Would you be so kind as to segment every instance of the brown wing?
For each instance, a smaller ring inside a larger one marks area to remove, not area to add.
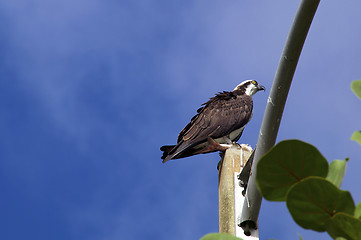
[[[177,144],[170,153],[168,159],[176,158],[184,151],[189,151],[190,148],[207,141],[208,136],[215,139],[223,137],[240,128],[246,126],[252,115],[253,102],[251,97],[247,95],[235,95],[230,92],[226,92],[217,95],[206,103],[204,107],[200,108],[197,115],[192,118],[190,123],[179,133]]]

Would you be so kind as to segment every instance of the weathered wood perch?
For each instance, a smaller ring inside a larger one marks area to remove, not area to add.
[[[237,177],[246,163],[252,152],[252,148],[247,145],[244,144],[240,145],[235,145],[228,149],[227,149],[220,162],[219,167],[219,232],[224,233],[228,233],[236,236],[237,220],[237,216],[235,211],[237,208],[237,204],[243,204],[243,199],[235,199],[236,194],[235,193],[236,188],[238,187],[240,192],[242,191],[238,185],[239,181]]]

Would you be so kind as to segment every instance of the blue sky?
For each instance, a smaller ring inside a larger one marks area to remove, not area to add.
[[[203,155],[161,164],[159,146],[175,143],[177,135],[194,114],[197,108],[216,92],[232,89],[244,79],[255,79],[268,89],[254,96],[254,116],[244,132],[240,142],[255,145],[266,102],[283,46],[299,1],[196,1],[66,0],[60,1],[38,0],[0,1],[0,185],[1,239],[81,239],[98,240],[133,239],[198,239],[205,234],[218,231],[217,154]],[[352,132],[361,128],[361,101],[350,92],[351,80],[361,79],[361,61],[360,2],[355,0],[344,2],[332,0],[321,2],[307,39],[293,82],[281,125],[278,140],[297,138],[315,145],[328,160],[351,158],[342,188],[350,190],[356,203],[361,201],[360,177],[361,161],[361,146],[349,140]],[[320,234],[300,229],[289,215],[284,204],[263,201],[260,218],[261,238],[296,239],[299,232],[306,239],[329,239],[328,234]]]

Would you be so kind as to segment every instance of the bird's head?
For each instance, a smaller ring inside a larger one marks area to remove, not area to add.
[[[257,92],[261,90],[265,90],[265,87],[261,85],[258,84],[257,81],[253,80],[246,80],[238,85],[234,88],[233,92],[237,92],[239,94],[245,94],[251,96],[252,96]]]

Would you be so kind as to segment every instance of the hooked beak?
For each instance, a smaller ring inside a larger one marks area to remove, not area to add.
[[[265,87],[261,85],[258,85],[257,87],[257,91],[263,90],[264,91],[265,91]]]

